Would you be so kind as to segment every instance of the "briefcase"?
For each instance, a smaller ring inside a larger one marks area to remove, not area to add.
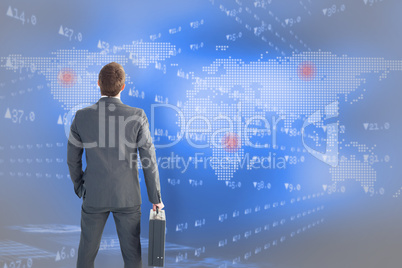
[[[149,225],[149,235],[148,258],[148,266],[164,267],[165,251],[165,231],[166,223],[165,212],[164,210],[154,211],[151,208],[150,212]]]

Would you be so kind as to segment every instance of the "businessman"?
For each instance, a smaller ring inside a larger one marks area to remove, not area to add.
[[[78,110],[71,125],[67,148],[67,161],[71,178],[74,185],[74,191],[79,198],[83,198],[81,209],[81,233],[77,261],[77,268],[93,268],[95,259],[98,252],[104,227],[110,212],[112,212],[119,240],[125,268],[133,268],[142,267],[140,236],[141,200],[137,163],[138,151],[144,175],[149,200],[153,205],[153,210],[160,209],[164,207],[161,197],[159,175],[154,147],[149,129],[149,123],[146,115],[142,109],[131,107],[122,103],[119,96],[125,85],[125,73],[123,68],[120,64],[113,62],[106,65],[100,70],[98,84],[101,91],[101,97],[94,105]],[[84,149],[87,163],[86,171],[82,171],[82,156]]]

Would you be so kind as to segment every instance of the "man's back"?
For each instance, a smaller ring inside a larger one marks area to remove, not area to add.
[[[99,249],[103,230],[109,215],[112,211],[116,227],[125,267],[142,268],[142,262],[140,236],[141,216],[141,198],[138,174],[137,149],[139,153],[148,194],[149,201],[153,204],[153,210],[162,209],[164,205],[161,199],[159,175],[154,147],[149,129],[149,125],[147,117],[142,109],[131,107],[122,103],[120,99],[121,93],[125,87],[125,73],[123,67],[114,61],[101,68],[98,82],[102,96],[96,104],[77,111],[71,126],[67,149],[67,162],[76,195],[83,198],[81,209],[81,234],[77,257],[77,268],[94,268],[95,259]],[[87,166],[84,173],[82,169],[82,158],[85,147]]]
[[[122,103],[119,98],[103,97],[96,104],[77,111],[76,115],[72,123],[68,147],[68,162],[76,194],[83,197],[86,206],[97,207],[131,207],[142,203],[138,176],[137,157],[137,148],[140,154],[150,202],[158,205],[161,201],[159,176],[154,148],[149,130],[149,125],[146,114],[142,109],[131,107]],[[85,148],[87,165],[84,173],[80,174],[81,170],[77,168],[78,155],[80,155],[80,145]]]

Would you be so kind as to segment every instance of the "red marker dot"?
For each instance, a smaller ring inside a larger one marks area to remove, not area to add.
[[[221,142],[222,142],[222,146],[226,151],[231,152],[237,151],[240,147],[240,144],[238,135],[235,133],[226,133]]]
[[[76,75],[74,71],[72,69],[68,68],[65,68],[61,70],[60,71],[58,74],[58,81],[61,86],[66,87],[73,87],[76,82]]]
[[[306,61],[299,64],[298,71],[299,78],[305,81],[308,81],[313,80],[316,74],[316,69],[315,65],[312,62]]]

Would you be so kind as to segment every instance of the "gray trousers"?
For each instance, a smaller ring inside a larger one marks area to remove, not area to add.
[[[124,262],[124,268],[142,268],[141,248],[140,239],[140,231],[141,205],[127,208],[100,208],[88,207],[83,204],[81,208],[81,233],[77,261],[77,268],[94,268],[94,262],[100,246],[101,239],[105,224],[110,213],[112,211],[114,219]]]

